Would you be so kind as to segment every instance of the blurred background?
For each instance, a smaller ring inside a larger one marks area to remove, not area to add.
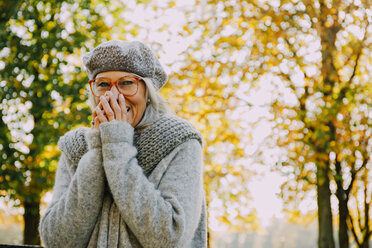
[[[160,91],[176,114],[192,122],[204,136],[205,188],[207,194],[209,246],[214,248],[231,247],[343,247],[368,247],[372,231],[371,216],[372,170],[371,166],[372,74],[372,9],[370,0],[254,0],[250,1],[230,0],[111,0],[51,0],[0,0],[0,244],[40,244],[37,227],[40,219],[51,199],[55,173],[60,152],[57,145],[58,138],[69,130],[81,126],[90,126],[90,111],[86,103],[88,79],[82,67],[81,55],[104,41],[115,39],[144,41],[155,51],[169,76],[168,84]]]

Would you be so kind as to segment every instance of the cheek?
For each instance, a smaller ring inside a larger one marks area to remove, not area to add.
[[[137,106],[138,110],[143,111],[146,107],[145,90],[145,88],[140,86],[139,92],[138,93],[135,98],[134,97],[132,102]]]
[[[133,118],[137,119],[139,120],[142,116],[146,108],[146,100],[145,102],[144,97],[137,97],[139,98],[130,99],[132,100],[131,103],[135,110],[132,112]]]
[[[142,111],[146,108],[146,102],[142,99],[137,99],[134,101],[132,101],[132,104],[135,106],[136,110],[141,112]]]

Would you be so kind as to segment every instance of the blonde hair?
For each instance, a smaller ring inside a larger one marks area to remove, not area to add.
[[[142,78],[145,84],[146,88],[145,98],[147,103],[146,109],[142,118],[135,128],[140,130],[143,129],[159,118],[161,116],[172,112],[167,102],[158,92],[155,88],[151,78]],[[93,95],[88,85],[88,90],[89,94],[87,103],[91,109],[92,112],[97,105],[97,103]]]

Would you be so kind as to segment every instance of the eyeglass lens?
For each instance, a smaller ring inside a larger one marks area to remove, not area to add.
[[[125,95],[129,95],[134,94],[137,90],[137,81],[135,78],[129,77],[121,77],[117,82],[117,87],[120,93],[124,94]],[[103,78],[99,78],[95,79],[92,85],[93,86],[93,90],[95,95],[99,96],[103,95],[106,91],[110,90],[110,86],[111,84],[109,79]]]

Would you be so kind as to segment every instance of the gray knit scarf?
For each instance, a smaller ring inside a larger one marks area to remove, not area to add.
[[[168,114],[162,116],[150,125],[140,132],[141,131],[135,129],[134,144],[138,151],[137,156],[138,163],[143,169],[146,176],[148,176],[160,161],[174,149],[174,148],[190,139],[197,139],[202,146],[202,136],[190,123],[183,119],[174,115]],[[89,150],[85,138],[85,133],[89,128],[77,128],[67,133],[59,140],[58,144],[61,149],[75,166],[76,166],[83,155]]]

